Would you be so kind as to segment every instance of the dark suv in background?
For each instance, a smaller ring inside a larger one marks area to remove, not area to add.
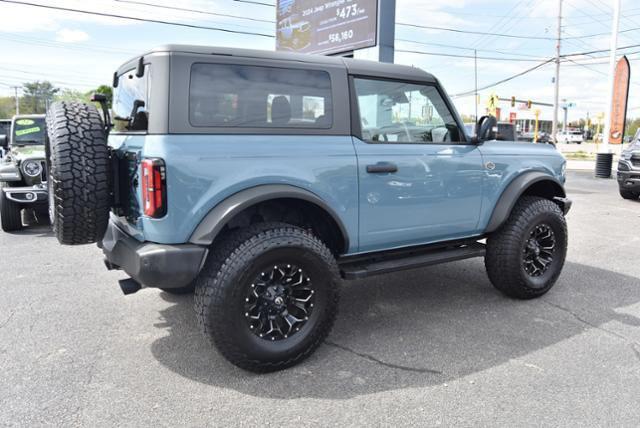
[[[638,199],[640,196],[640,129],[634,137],[629,147],[622,152],[618,165],[617,177],[620,195],[625,199]]]

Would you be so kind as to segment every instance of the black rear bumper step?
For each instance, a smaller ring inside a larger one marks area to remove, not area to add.
[[[470,258],[485,256],[485,245],[481,243],[475,242],[470,244],[458,246],[431,249],[398,256],[381,259],[377,258],[370,260],[361,260],[352,261],[346,260],[340,263],[340,269],[342,277],[349,280],[360,279],[375,275],[445,263]]]

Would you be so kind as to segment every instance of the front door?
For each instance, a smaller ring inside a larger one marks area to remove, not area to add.
[[[359,219],[360,251],[371,251],[466,237],[476,234],[480,212],[482,195],[483,165],[482,157],[476,145],[466,142],[450,109],[435,85],[388,80],[353,78],[353,89],[357,100],[361,130],[353,140],[358,160],[360,214]]]

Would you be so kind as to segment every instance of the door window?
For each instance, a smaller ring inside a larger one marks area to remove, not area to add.
[[[435,86],[404,82],[356,78],[354,80],[360,115],[362,134],[362,138],[367,141],[383,143],[434,143],[461,142],[461,134],[453,115]]]

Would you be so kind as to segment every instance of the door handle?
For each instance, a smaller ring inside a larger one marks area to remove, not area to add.
[[[366,168],[367,173],[393,173],[398,171],[397,165],[389,162],[379,162],[372,165],[367,165]]]

